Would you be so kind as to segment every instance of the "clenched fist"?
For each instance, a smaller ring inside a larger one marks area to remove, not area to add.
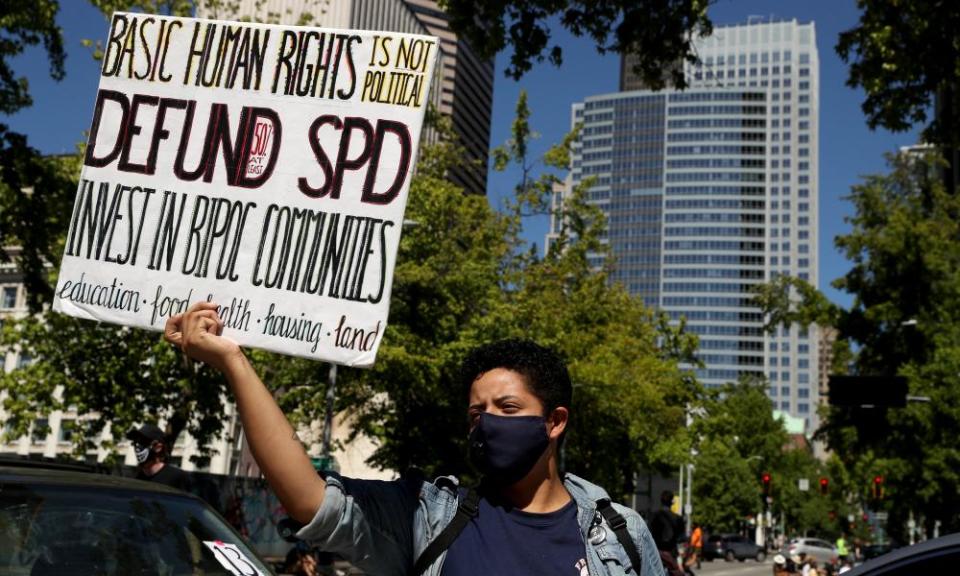
[[[184,313],[170,317],[165,324],[164,336],[167,341],[179,347],[192,359],[204,362],[223,372],[230,358],[242,356],[240,348],[236,342],[221,336],[224,325],[217,313],[217,303],[202,301],[194,304]]]

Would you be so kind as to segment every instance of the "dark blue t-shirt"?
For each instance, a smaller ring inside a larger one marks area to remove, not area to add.
[[[572,500],[560,510],[544,514],[526,513],[480,498],[478,516],[471,520],[450,546],[442,568],[442,576],[527,576],[531,575],[558,576],[579,576],[586,573],[585,546],[578,523],[576,503]]]

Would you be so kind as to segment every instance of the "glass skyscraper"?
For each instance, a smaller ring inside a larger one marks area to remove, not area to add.
[[[567,187],[589,182],[588,199],[603,209],[608,219],[607,240],[615,261],[611,279],[676,320],[686,317],[688,330],[700,336],[699,356],[706,366],[697,373],[704,385],[715,386],[749,375],[766,376],[773,407],[807,420],[809,431],[816,427],[818,344],[816,328],[778,328],[775,333],[765,333],[761,312],[752,303],[753,287],[780,275],[791,275],[818,284],[818,61],[814,25],[793,20],[721,27],[695,43],[701,64],[686,68],[687,90],[637,90],[594,96],[573,105],[571,122],[581,126]],[[564,190],[558,190],[553,203],[563,203]],[[549,240],[556,235],[558,222],[554,219]]]

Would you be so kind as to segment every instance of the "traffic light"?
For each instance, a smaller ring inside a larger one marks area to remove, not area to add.
[[[761,476],[762,487],[763,489],[763,493],[766,497],[770,495],[771,475],[765,471]]]
[[[829,491],[829,481],[827,477],[822,477],[819,479],[820,493],[823,495],[827,495]]]
[[[900,376],[829,375],[829,403],[833,406],[860,407],[864,406],[887,407],[906,407],[908,384],[906,377]]]
[[[883,476],[878,475],[874,477],[872,487],[872,495],[874,500],[878,501],[883,499],[883,486],[884,480]]]

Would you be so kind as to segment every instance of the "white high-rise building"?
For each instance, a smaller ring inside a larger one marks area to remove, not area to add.
[[[818,163],[819,67],[814,25],[793,20],[718,27],[711,36],[695,42],[701,65],[684,70],[690,85],[686,90],[634,90],[594,96],[572,106],[572,124],[582,124],[581,135],[573,154],[569,187],[590,179],[589,199],[604,209],[608,219],[607,241],[616,262],[611,278],[676,320],[686,317],[688,330],[700,336],[699,356],[706,365],[697,375],[706,386],[716,386],[747,375],[766,376],[773,407],[805,420],[811,432],[817,426],[819,340],[815,328],[781,328],[766,334],[761,313],[752,302],[754,287],[782,274],[798,277],[818,286]],[[558,221],[554,219],[547,241],[556,236]],[[554,203],[562,203],[564,192],[557,192]]]

